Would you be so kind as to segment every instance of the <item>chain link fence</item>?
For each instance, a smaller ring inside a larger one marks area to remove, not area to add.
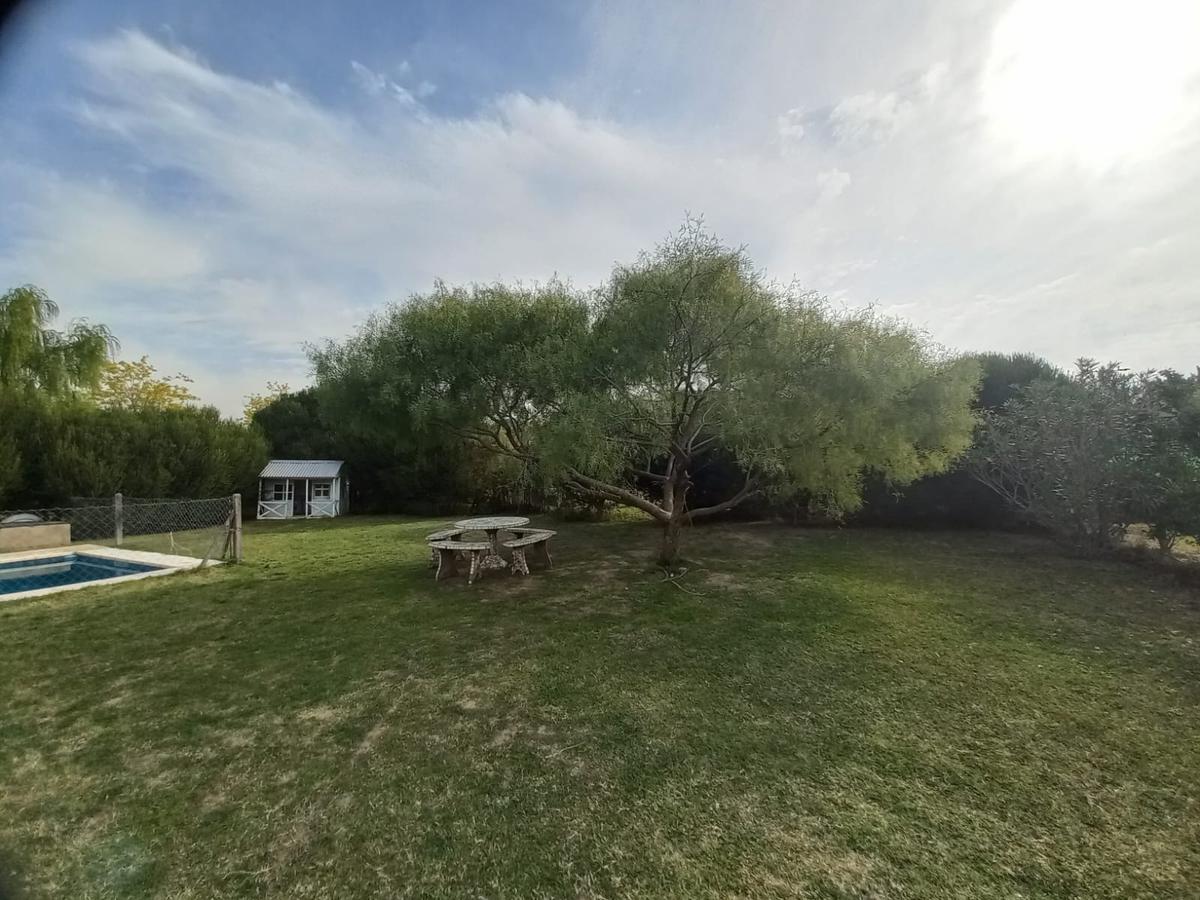
[[[148,498],[127,498],[118,494],[108,498],[73,498],[71,506],[33,509],[0,510],[0,552],[6,549],[25,549],[17,545],[28,535],[18,535],[16,530],[24,527],[44,544],[49,536],[60,546],[90,544],[191,557],[202,560],[241,560],[241,495],[195,500]],[[43,532],[40,526],[65,526]]]

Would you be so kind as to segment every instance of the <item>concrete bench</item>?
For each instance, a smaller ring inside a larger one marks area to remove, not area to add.
[[[528,562],[526,556],[526,550],[531,547],[540,547],[547,568],[553,567],[549,547],[549,540],[557,533],[551,530],[535,529],[513,529],[513,532],[522,535],[516,539],[505,542],[503,546],[512,551],[512,558],[511,569],[515,575],[529,575]]]
[[[438,563],[436,581],[455,576],[457,572],[455,558],[457,553],[470,553],[469,583],[473,583],[480,571],[480,564],[484,556],[492,550],[491,542],[470,542],[447,540],[439,540],[430,543],[431,550],[437,554]]]
[[[428,544],[437,541],[452,541],[466,532],[466,529],[452,528],[432,533],[425,538]],[[436,568],[438,565],[438,554],[437,550],[431,548],[430,568]]]

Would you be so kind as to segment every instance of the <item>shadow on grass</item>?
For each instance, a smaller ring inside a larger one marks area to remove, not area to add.
[[[88,877],[107,878],[111,896],[247,894],[373,896],[404,883],[417,896],[464,896],[486,884],[513,896],[621,895],[708,896],[797,894],[951,896],[1068,895],[1102,884],[1104,896],[1137,896],[1138,847],[1157,848],[1164,897],[1183,884],[1193,815],[1196,724],[1156,670],[1184,664],[1155,645],[1117,651],[1138,676],[1122,681],[1101,664],[1078,664],[1093,643],[1107,651],[1120,621],[1140,623],[1154,603],[1108,569],[1077,565],[1004,539],[720,525],[687,533],[688,575],[669,584],[653,566],[654,528],[559,523],[554,570],[435,583],[422,540],[437,520],[347,520],[259,526],[247,565],[92,591],[0,613],[5,739],[0,835],[71,895],[86,895]],[[1054,624],[1089,617],[1088,603],[1126,610],[1091,630]],[[1185,631],[1191,621],[1162,610],[1162,627]],[[111,857],[117,868],[95,871],[95,860]]]

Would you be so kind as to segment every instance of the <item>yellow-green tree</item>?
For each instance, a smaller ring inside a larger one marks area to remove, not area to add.
[[[269,381],[265,384],[268,390],[264,393],[254,393],[247,395],[243,415],[244,421],[248,425],[253,423],[255,415],[288,393],[290,389],[287,383]]]
[[[117,341],[105,326],[90,324],[83,320],[73,321],[64,332],[49,327],[59,313],[58,307],[40,287],[25,284],[0,295],[0,390],[35,393],[51,397],[69,396],[93,388],[97,383],[104,366],[117,346]]]
[[[839,313],[815,296],[765,281],[742,251],[724,244],[691,221],[678,235],[631,265],[617,268],[605,290],[584,296],[556,282],[537,289],[497,286],[454,289],[445,286],[374,318],[354,338],[322,348],[313,357],[320,389],[345,397],[362,430],[409,428],[418,434],[453,435],[472,445],[519,462],[584,498],[636,507],[662,525],[661,563],[675,565],[683,526],[732,509],[756,494],[804,495],[835,511],[854,510],[861,502],[863,474],[871,471],[898,485],[944,470],[969,446],[975,421],[970,406],[980,375],[975,361],[945,357],[918,332],[877,315]],[[694,477],[712,448],[721,448],[745,476],[720,497],[694,503]]]
[[[194,381],[182,373],[162,377],[146,355],[135,361],[110,361],[105,364],[97,386],[90,395],[99,406],[110,409],[161,410],[181,408],[198,399],[189,387]]]

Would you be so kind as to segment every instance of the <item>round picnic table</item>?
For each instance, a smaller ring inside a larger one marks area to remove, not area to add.
[[[481,561],[481,568],[487,569],[504,568],[508,565],[499,554],[498,531],[503,530],[522,527],[528,525],[530,520],[525,517],[513,516],[480,517],[461,520],[454,523],[455,527],[475,531],[486,531],[491,548],[487,556]]]

